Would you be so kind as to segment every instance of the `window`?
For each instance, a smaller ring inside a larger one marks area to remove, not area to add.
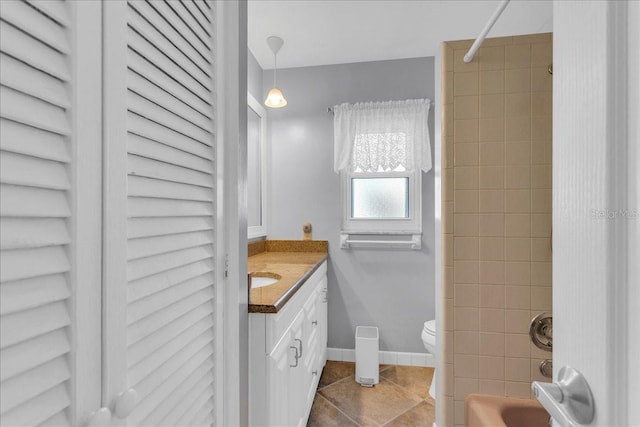
[[[410,100],[375,103],[345,104],[334,107],[335,170],[341,174],[343,211],[342,232],[350,234],[421,234],[421,170],[428,171],[431,167],[430,147],[427,123],[430,100]]]

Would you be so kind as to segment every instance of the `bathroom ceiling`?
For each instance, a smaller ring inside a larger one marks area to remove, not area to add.
[[[469,39],[476,38],[499,4],[501,0],[450,0],[446,1],[424,0],[248,0],[248,46],[263,69],[273,69],[273,56],[266,42],[268,36],[275,35],[284,38],[284,45],[278,55],[278,68],[285,68],[430,56],[436,56],[442,41]],[[488,37],[537,33],[552,31],[552,1],[512,0],[498,20]]]

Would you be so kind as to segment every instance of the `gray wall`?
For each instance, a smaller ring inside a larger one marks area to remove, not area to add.
[[[301,239],[302,223],[312,222],[314,239],[329,240],[329,347],[355,349],[355,328],[360,324],[380,327],[380,350],[411,352],[425,352],[420,336],[424,321],[435,318],[434,259],[434,170],[423,175],[422,185],[423,195],[423,247],[422,251],[357,249],[345,250],[339,248],[339,234],[341,225],[340,186],[339,176],[333,172],[333,118],[326,108],[344,102],[379,101],[427,97],[434,100],[434,57],[287,69],[278,70],[278,83],[288,102],[287,107],[278,110],[268,109],[270,140],[269,166],[270,184],[268,235],[270,239]],[[265,89],[271,85],[272,71],[265,71],[263,83]],[[431,137],[433,141],[433,108],[430,114]]]

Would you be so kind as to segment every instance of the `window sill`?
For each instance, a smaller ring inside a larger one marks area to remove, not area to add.
[[[340,249],[400,249],[421,250],[421,233],[406,234],[396,233],[356,234],[345,232],[341,232],[340,237]]]

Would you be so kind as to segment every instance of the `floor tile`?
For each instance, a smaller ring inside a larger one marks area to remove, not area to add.
[[[307,425],[307,427],[326,427],[330,426],[351,427],[357,427],[357,424],[351,420],[328,401],[320,395],[316,393]]]
[[[397,417],[414,406],[421,401],[419,397],[410,393],[398,386],[383,378],[380,379],[380,383],[370,388],[361,386],[355,382],[355,377],[351,376],[319,390],[319,394],[341,410],[360,425],[381,425]]]
[[[435,420],[435,406],[430,402],[424,401],[383,426],[388,427],[431,427]]]
[[[423,399],[425,399],[429,397],[428,391],[434,374],[434,369],[428,367],[406,366],[391,366],[380,373],[381,376],[398,385],[404,388],[408,391],[419,396]]]
[[[333,383],[349,376],[355,376],[355,364],[351,362],[331,361],[327,361],[322,373],[319,383],[319,388],[322,388]]]

